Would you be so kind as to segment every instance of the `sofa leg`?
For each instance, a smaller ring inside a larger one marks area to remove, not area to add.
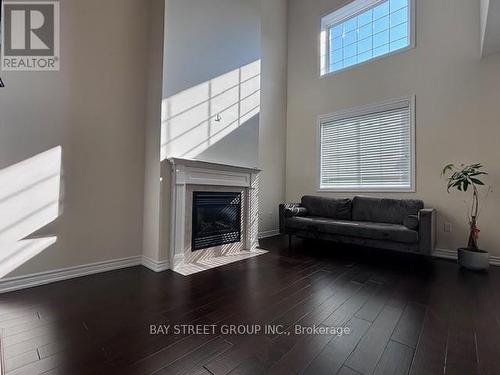
[[[288,247],[290,251],[292,248],[292,235],[290,232],[288,236],[289,242],[289,244]]]

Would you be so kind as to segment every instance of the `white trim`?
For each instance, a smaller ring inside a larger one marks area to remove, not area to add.
[[[185,257],[184,253],[180,254],[175,254],[173,257],[173,267],[171,268],[175,269],[184,264]]]
[[[455,260],[457,259],[457,251],[455,251],[444,249],[439,249],[435,248],[431,255],[436,258],[450,259]]]
[[[213,170],[228,171],[233,171],[245,173],[256,173],[261,172],[260,168],[248,166],[227,164],[223,163],[213,162],[195,159],[188,159],[182,158],[172,157],[167,160],[173,165],[183,165],[187,167],[190,167],[206,169],[209,168]]]
[[[79,277],[99,273],[125,268],[141,265],[142,263],[142,256],[133,256],[126,258],[118,259],[99,262],[78,266],[71,267],[32,274],[4,279],[0,280],[0,293],[23,289],[47,284],[55,282]]]
[[[275,230],[264,231],[259,233],[259,239],[262,239],[275,236],[280,234],[280,233],[279,229],[273,229]]]
[[[411,107],[415,95],[413,94],[405,97],[387,100],[380,102],[364,105],[349,108],[336,111],[335,112],[323,115],[319,115],[318,118],[321,121],[332,121],[346,119],[357,116],[361,116],[375,113],[380,112],[388,111],[407,107],[409,104]]]
[[[170,260],[158,261],[150,258],[146,256],[142,256],[142,259],[141,264],[147,268],[155,272],[162,272],[166,270],[170,269]]]
[[[368,10],[375,7],[381,3],[388,0],[356,0],[334,11],[324,14],[321,18],[321,24],[322,28],[327,28],[344,21]]]
[[[22,276],[0,279],[0,294],[12,291],[48,284],[55,282],[76,278],[89,275],[137,266],[141,265],[155,272],[161,272],[170,269],[170,263],[168,260],[162,261],[157,261],[145,256],[138,255],[126,258],[110,260],[83,265],[37,273]]]
[[[458,256],[457,254],[457,250],[441,249],[435,249],[432,253],[431,255],[436,258],[441,258],[446,259],[457,260]],[[490,265],[499,266],[500,266],[500,257],[490,255]]]
[[[330,72],[325,73],[321,75],[321,71],[319,79],[323,79],[331,77],[337,74],[352,70],[363,66],[373,62],[377,61],[407,52],[417,47],[411,44],[409,46],[381,55],[371,58],[362,62],[351,65],[347,67],[344,67],[338,70]]]
[[[243,250],[252,251],[258,247],[258,177],[259,169],[251,167],[235,166],[192,159],[169,158],[172,176],[171,181],[171,188],[170,259],[171,268],[176,272],[183,267],[186,262],[190,263],[190,258],[186,254],[185,244],[186,216],[192,214],[186,212],[186,203],[189,185],[205,185],[227,187],[238,187],[245,191],[247,205],[245,221],[246,241]]]
[[[329,43],[326,43],[325,48],[324,61],[322,61],[323,56],[322,54],[323,44],[322,36],[326,37],[324,34],[328,28],[332,27],[334,24],[343,22],[345,20],[376,6],[380,3],[388,0],[357,0],[341,8],[324,14],[320,18],[318,35],[317,68],[318,75],[320,79],[333,76],[335,74],[350,70],[354,68],[362,66],[368,63],[406,52],[412,49],[416,48],[416,20],[416,0],[409,0],[409,10],[410,14],[408,19],[409,45],[405,47],[379,56],[373,57],[365,61],[334,71],[329,71],[330,67],[329,56],[330,58]],[[324,62],[325,71],[322,75],[322,66]],[[368,3],[364,6],[361,4],[355,5],[355,3]],[[340,16],[333,17],[334,14],[338,14]],[[342,13],[340,11],[345,9]]]
[[[376,193],[416,193],[416,98],[416,94],[405,97],[372,104],[355,107],[337,111],[329,114],[321,115],[317,116],[316,135],[316,160],[317,164],[316,171],[316,182],[317,192],[321,193],[336,192],[350,192],[354,193],[363,192],[367,193],[371,192]],[[358,116],[400,108],[409,104],[410,110],[410,146],[411,168],[410,174],[411,182],[411,187],[407,189],[384,187],[386,188],[321,188],[321,127],[323,122],[337,120],[350,117]]]
[[[0,280],[0,294],[13,291],[44,285],[56,282],[80,277],[105,272],[141,265],[155,272],[161,272],[170,269],[170,265],[169,261],[157,261],[145,256],[134,256],[132,257],[93,263],[89,264],[27,275]],[[457,251],[445,249],[435,249],[432,254],[433,257],[457,260]],[[279,230],[273,230],[260,233],[259,238],[269,237],[279,234]],[[500,266],[500,257],[490,255],[490,264],[496,266]]]

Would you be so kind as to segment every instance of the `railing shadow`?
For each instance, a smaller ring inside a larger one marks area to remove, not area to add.
[[[0,279],[37,255],[56,242],[57,237],[52,236],[28,239],[26,238],[55,220],[61,213],[60,199],[62,147],[58,146],[13,165],[0,170]]]
[[[163,100],[162,107],[161,142],[161,161],[173,156],[188,158],[194,158],[224,138],[242,125],[249,122],[260,113],[260,60],[251,63],[179,93]]]

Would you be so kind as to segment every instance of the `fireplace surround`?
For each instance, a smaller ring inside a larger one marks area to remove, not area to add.
[[[197,160],[177,158],[170,158],[171,171],[170,180],[171,187],[170,212],[170,263],[174,271],[187,275],[266,253],[258,248],[258,178],[260,170],[255,168],[223,164]],[[219,206],[206,221],[207,207],[203,207],[206,202]],[[238,223],[233,214],[239,210],[239,235],[237,231]],[[200,224],[195,216],[201,213],[205,217]],[[226,220],[232,215],[235,220]],[[201,207],[196,207],[198,203],[202,203]],[[208,233],[218,231],[223,233]]]

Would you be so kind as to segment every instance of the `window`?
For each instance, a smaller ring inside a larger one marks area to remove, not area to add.
[[[413,99],[404,99],[345,111],[319,118],[319,156],[320,160],[319,183],[320,190],[348,191],[414,191],[414,132]]]
[[[321,19],[321,75],[332,73],[369,60],[381,56],[410,47],[413,43],[412,20],[412,0],[356,0]]]

